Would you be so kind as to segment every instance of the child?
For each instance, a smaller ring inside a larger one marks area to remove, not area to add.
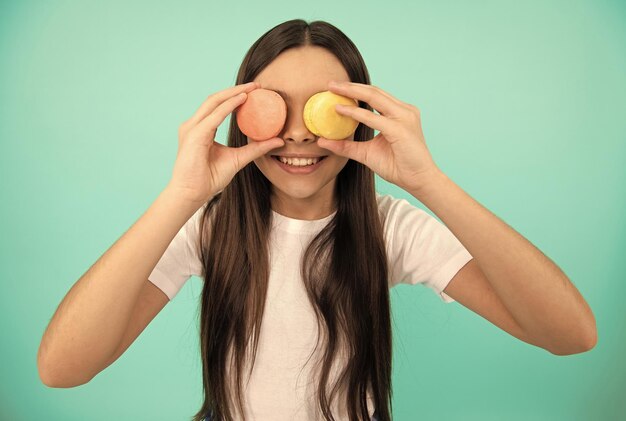
[[[327,89],[330,79],[369,84],[368,72],[355,46],[336,28],[320,21],[309,25],[297,19],[275,27],[253,45],[238,72],[237,83],[253,81],[258,84],[243,84],[209,97],[194,116],[181,127],[181,147],[169,189],[180,191],[190,203],[202,204],[174,238],[148,278],[172,299],[191,275],[204,277],[201,305],[201,347],[205,401],[194,419],[213,419],[206,414],[213,412],[215,419],[242,419],[241,413],[254,420],[311,420],[334,419],[389,420],[391,383],[391,332],[388,288],[399,282],[424,283],[436,291],[445,302],[455,301],[441,291],[454,274],[473,257],[443,224],[408,202],[375,193],[374,173],[362,163],[331,153],[306,127],[301,112],[309,96]],[[260,87],[282,93],[288,105],[288,117],[280,136],[260,142],[248,140],[231,118],[228,145],[232,150],[212,140],[219,123],[247,99],[243,93]],[[373,138],[373,129],[361,124],[348,139],[328,142],[364,141]],[[429,156],[415,154],[412,159],[425,175],[435,166]],[[315,393],[324,385],[328,393],[343,373],[345,377],[334,400]],[[246,387],[245,399],[238,395],[237,380]],[[285,160],[294,154],[307,157],[310,161]],[[246,356],[250,350],[257,358]]]
[[[37,355],[41,381],[56,388],[84,384],[116,360],[193,274],[205,278],[200,303],[200,347],[203,370],[204,401],[193,420],[390,420],[392,343],[388,289],[398,283],[423,284],[434,290],[444,302],[458,301],[520,339],[561,355],[590,350],[597,339],[593,314],[566,276],[531,244],[450,182],[435,164],[425,144],[418,109],[371,85],[367,70],[357,48],[341,31],[326,22],[294,20],[275,26],[254,43],[243,60],[235,86],[209,96],[192,117],[179,127],[179,148],[170,182],[145,214],[83,275],[64,298],[45,332]],[[218,126],[246,100],[247,94],[259,87],[281,93],[287,104],[286,122],[277,137],[260,141],[248,139],[231,118],[227,146],[214,142]],[[303,106],[312,95],[327,90],[359,101],[359,106],[337,107],[336,112],[361,122],[346,139],[330,140],[313,134],[303,120]],[[424,201],[447,225],[405,201],[375,192],[374,173]],[[334,86],[331,81],[351,82]]]

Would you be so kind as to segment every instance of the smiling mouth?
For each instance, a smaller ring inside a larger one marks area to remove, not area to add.
[[[317,164],[320,161],[324,160],[327,156],[318,157],[302,158],[298,158],[282,157],[275,155],[271,155],[272,158],[284,164],[296,167],[304,167]]]

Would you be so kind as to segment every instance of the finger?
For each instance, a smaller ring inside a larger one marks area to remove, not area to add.
[[[247,94],[244,92],[228,99],[215,108],[216,109],[199,122],[189,131],[199,134],[209,134],[212,138],[214,137],[218,127],[233,110],[246,101]]]
[[[370,85],[348,82],[342,82],[337,85],[328,85],[330,91],[334,92],[341,95],[360,100],[365,102],[380,113],[393,118],[399,117],[408,110],[395,100],[383,94],[381,90]]]
[[[338,113],[351,117],[358,121],[363,123],[369,127],[382,132],[388,133],[389,131],[396,122],[392,121],[386,116],[378,115],[369,110],[359,107],[340,104],[336,104],[335,108]]]
[[[285,142],[282,138],[277,137],[262,141],[251,141],[246,145],[231,149],[235,149],[237,160],[237,169],[240,170],[252,161],[266,154],[274,149],[284,146]]]
[[[374,85],[365,84],[361,84],[356,82],[351,82],[358,85],[369,86],[370,86],[376,90],[382,95],[388,98],[392,101],[401,106],[408,109],[408,108],[407,104],[401,101],[385,91],[378,87]]]
[[[352,159],[366,165],[368,152],[371,141],[332,140],[320,137],[317,142],[318,146],[328,150],[338,155]]]
[[[384,96],[385,96],[403,108],[407,109],[408,111],[409,107],[408,104],[405,103],[401,101],[385,91],[378,87],[373,85],[365,85],[367,86],[371,86]]]
[[[210,95],[201,105],[189,120],[192,127],[202,120],[222,103],[227,100],[243,92],[248,93],[253,90],[258,88],[260,85],[256,82],[250,82],[248,83],[234,86]]]

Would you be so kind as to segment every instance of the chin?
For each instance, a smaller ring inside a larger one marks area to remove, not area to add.
[[[273,188],[275,190],[279,190],[284,195],[290,197],[294,199],[306,199],[312,197],[321,190],[325,186],[319,185],[314,186],[310,185],[305,186],[301,185],[292,185],[292,183],[276,183],[272,182]]]

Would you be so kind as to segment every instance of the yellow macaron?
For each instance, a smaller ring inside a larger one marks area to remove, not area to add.
[[[345,139],[355,131],[359,123],[358,121],[348,116],[340,114],[335,110],[335,104],[341,104],[351,106],[359,106],[357,100],[336,94],[330,91],[324,91],[313,95],[308,100],[305,105],[303,113],[303,117],[306,127],[313,133],[318,136],[330,139],[337,140]]]

